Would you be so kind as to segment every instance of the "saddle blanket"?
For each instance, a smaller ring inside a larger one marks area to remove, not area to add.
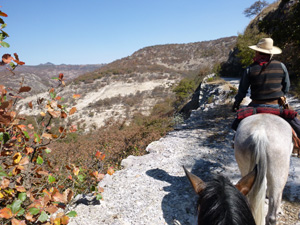
[[[265,113],[274,114],[280,116],[285,119],[293,119],[297,116],[297,112],[294,110],[288,109],[284,109],[268,107],[244,107],[246,108],[242,108],[237,111],[237,119],[240,120],[257,113]]]

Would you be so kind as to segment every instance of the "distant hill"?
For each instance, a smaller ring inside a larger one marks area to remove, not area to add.
[[[232,36],[215,40],[182,44],[171,44],[151,46],[143,48],[135,52],[130,56],[117,60],[102,67],[92,72],[87,73],[76,78],[75,81],[83,81],[88,83],[105,76],[114,75],[119,75],[139,73],[152,72],[185,73],[198,72],[202,69],[206,69],[208,70],[214,67],[215,65],[227,60],[229,53],[236,43],[236,36]]]
[[[47,64],[42,64],[35,66],[29,66],[25,65],[23,66],[19,66],[14,70],[15,76],[10,71],[6,69],[6,66],[0,66],[0,84],[1,84],[7,87],[14,88],[18,88],[24,77],[24,85],[28,85],[32,87],[31,93],[37,93],[45,91],[54,84],[51,78],[56,77],[62,72],[66,81],[72,80],[77,77],[81,75],[95,70],[103,66],[105,64],[83,65],[69,65],[63,64],[59,65],[55,65],[51,63],[45,63]]]

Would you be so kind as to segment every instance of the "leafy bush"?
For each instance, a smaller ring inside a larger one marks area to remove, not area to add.
[[[252,30],[247,30],[243,33],[245,34],[239,34],[238,36],[237,43],[237,47],[239,51],[238,56],[240,58],[240,62],[241,62],[244,68],[248,66],[253,62],[253,58],[255,54],[256,53],[247,46],[254,45],[256,45],[261,38],[267,37],[267,35],[263,33],[258,33],[260,32],[256,29],[250,29]]]
[[[176,96],[175,108],[177,108],[178,109],[191,95],[194,91],[196,86],[194,79],[184,78],[179,83],[173,90]]]
[[[27,93],[32,89],[28,86],[24,86],[22,81],[19,89],[15,91],[0,84],[0,155],[1,159],[0,170],[0,216],[2,224],[11,224],[15,225],[32,224],[68,224],[69,217],[76,216],[76,212],[72,211],[68,211],[67,205],[72,199],[74,195],[83,188],[92,187],[99,199],[103,190],[95,188],[98,181],[103,178],[104,174],[100,173],[105,155],[99,151],[95,152],[93,159],[87,168],[82,168],[74,164],[66,162],[63,167],[69,170],[61,175],[60,168],[54,167],[49,157],[53,154],[49,146],[50,143],[65,137],[70,132],[75,132],[76,128],[67,122],[65,118],[68,118],[76,112],[76,108],[67,106],[63,104],[63,98],[59,95],[59,91],[64,87],[63,73],[56,78],[58,82],[57,89],[51,88],[47,99],[38,98],[36,103],[31,102],[28,104],[31,109],[35,108],[40,110],[40,114],[29,121],[23,116],[18,114],[15,109],[22,94]],[[17,54],[14,54],[15,58],[6,53],[2,58],[2,65],[9,65],[9,69],[14,75],[14,71],[18,65],[22,65],[25,63],[20,61]],[[0,35],[3,41],[5,33],[1,30],[2,34]],[[53,123],[54,120],[61,120],[61,123]],[[7,15],[0,11],[0,16],[5,16]],[[1,18],[0,23],[5,24]],[[111,168],[108,173],[113,173]],[[59,127],[54,124],[61,124]]]

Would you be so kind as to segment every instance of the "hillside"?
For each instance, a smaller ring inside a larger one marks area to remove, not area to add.
[[[173,88],[182,79],[186,77],[196,77],[200,83],[201,76],[211,72],[214,66],[226,61],[231,48],[235,45],[236,37],[229,37],[216,40],[186,44],[175,44],[147,47],[139,50],[130,56],[113,62],[102,67],[92,72],[86,73],[78,77],[67,85],[59,95],[64,97],[65,101],[64,104],[76,107],[78,112],[70,118],[70,122],[77,124],[82,131],[91,131],[104,126],[111,118],[115,121],[130,121],[134,114],[139,113],[145,115],[149,115],[154,105],[161,102],[167,102],[170,98],[174,97]],[[27,103],[36,100],[38,96],[45,98],[48,94],[42,93],[37,96],[33,96],[20,101],[23,106],[21,113],[29,115],[37,115],[40,111],[36,110],[32,111],[28,108]],[[80,98],[76,99],[72,98],[72,94],[80,94]]]
[[[105,76],[114,75],[118,75],[122,76],[126,74],[132,74],[133,77],[135,73],[161,73],[165,72],[170,74],[175,73],[187,74],[192,73],[199,73],[200,70],[207,72],[215,66],[228,59],[229,52],[234,46],[236,42],[236,36],[223,38],[215,40],[183,44],[173,44],[159,45],[146,47],[137,51],[130,56],[114,61],[91,73],[87,73],[75,79],[77,81],[83,81],[87,83]]]

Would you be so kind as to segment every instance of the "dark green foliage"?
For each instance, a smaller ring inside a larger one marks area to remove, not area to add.
[[[288,1],[281,3],[277,9],[273,12],[269,13],[258,25],[261,32],[271,33],[274,40],[279,46],[283,47],[285,43],[294,43],[300,46],[300,6],[299,2],[290,7],[288,5]]]
[[[237,43],[237,47],[239,51],[238,56],[240,59],[240,61],[244,68],[251,64],[254,61],[252,60],[255,54],[256,53],[247,46],[258,44],[256,43],[262,38],[267,36],[267,35],[263,33],[259,33],[257,30],[253,29],[254,30],[247,30],[243,33],[245,34],[239,34],[238,36]]]
[[[193,93],[196,88],[196,85],[194,80],[189,78],[183,78],[179,83],[173,90],[175,93],[176,99],[175,108],[178,109],[188,98]]]
[[[270,34],[278,47],[282,48],[283,52],[279,57],[287,66],[290,73],[291,80],[297,80],[300,76],[300,59],[299,55],[300,51],[300,5],[299,1],[295,2],[293,5],[291,1],[282,1],[279,5],[277,9],[269,13],[263,20],[259,22],[258,26],[261,31]],[[295,81],[295,85],[297,82]]]

